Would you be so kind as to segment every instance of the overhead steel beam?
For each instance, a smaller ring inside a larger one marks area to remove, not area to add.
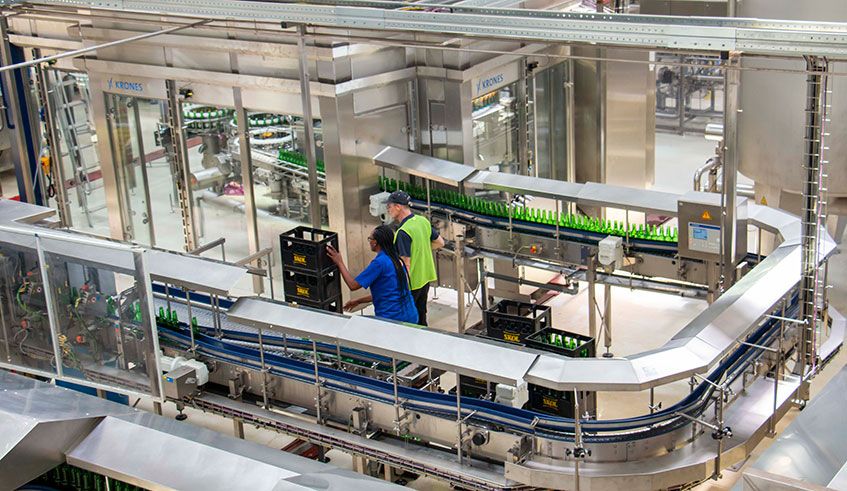
[[[181,26],[178,26],[153,32],[143,34],[119,40],[53,55],[15,64],[7,65],[0,67],[0,72],[33,66],[38,64],[51,62],[59,59],[76,57],[87,53],[128,43],[153,37],[164,34],[199,26],[211,22],[211,20],[204,20]]]
[[[139,12],[164,12],[210,18],[246,19],[343,28],[384,29],[400,31],[452,33],[461,35],[571,42],[595,42],[610,46],[628,46],[673,49],[695,49],[701,51],[740,51],[748,53],[842,56],[847,55],[847,27],[844,23],[753,19],[593,14],[520,9],[452,7],[450,13],[400,10],[386,8],[362,7],[360,2],[336,5],[247,1],[208,0],[201,6],[190,0],[123,0],[120,4],[124,10]],[[99,0],[76,0],[76,6],[105,10]],[[38,4],[65,5],[65,0],[43,0]]]

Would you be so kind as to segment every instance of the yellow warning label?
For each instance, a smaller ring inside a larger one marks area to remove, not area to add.
[[[701,217],[704,220],[711,220],[712,218],[707,210],[704,210],[704,212]]]
[[[310,293],[309,288],[300,286],[297,286],[297,295],[303,296],[309,298],[310,298]]]
[[[766,198],[763,196],[761,200],[761,204],[763,205],[767,205],[768,204]]]
[[[296,264],[299,264],[306,265],[306,256],[302,255],[294,254],[293,259]]]

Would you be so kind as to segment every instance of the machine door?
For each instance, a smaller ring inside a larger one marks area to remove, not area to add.
[[[177,250],[184,249],[181,231],[181,216],[176,196],[175,183],[168,152],[162,147],[164,133],[161,126],[166,105],[165,101],[138,98],[119,94],[106,94],[106,99],[111,147],[118,177],[120,205],[124,220],[124,238],[140,244]]]

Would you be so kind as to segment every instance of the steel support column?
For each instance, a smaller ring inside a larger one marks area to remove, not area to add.
[[[38,138],[30,126],[29,115],[29,109],[27,103],[29,91],[24,82],[27,74],[20,69],[3,71],[2,78],[2,102],[5,107],[4,114],[5,120],[3,124],[7,126],[11,133],[10,142],[14,158],[20,201],[42,205],[42,194],[37,189],[33,178],[38,172],[38,157],[36,147]],[[0,50],[0,60],[3,66],[15,64],[16,60],[15,52],[19,55],[20,49],[11,45],[9,40],[7,19],[4,15],[0,15],[0,36],[2,43]]]
[[[298,38],[299,60],[300,79],[302,106],[305,139],[304,152],[308,166],[309,194],[310,202],[309,209],[310,221],[313,228],[321,229],[321,214],[320,197],[317,178],[317,172],[315,150],[315,140],[313,126],[310,85],[310,75],[305,40],[306,30],[305,25],[299,25],[298,30],[300,35]]]
[[[737,219],[735,206],[737,194],[738,154],[738,116],[739,110],[740,54],[731,52],[724,69],[725,88],[724,95],[724,128],[722,209],[721,236],[722,240],[720,293],[731,287],[735,279],[735,263],[737,236]]]
[[[233,87],[233,96],[237,118],[237,127],[241,165],[242,187],[244,194],[244,210],[247,229],[247,238],[249,255],[256,254],[259,250],[259,241],[253,181],[253,170],[247,112],[244,108],[242,100],[242,92],[240,87]],[[253,275],[253,288],[255,293],[260,294],[264,291],[264,284],[261,276]],[[256,259],[254,267],[261,268],[262,259]],[[271,268],[270,261],[268,261],[268,268]],[[271,273],[268,278],[273,278]]]
[[[183,125],[181,103],[175,80],[166,80],[166,89],[168,100],[168,123],[171,133],[173,175],[176,177],[176,186],[182,218],[185,250],[190,251],[198,247],[198,242],[194,212],[191,196],[191,181],[186,143],[182,129]]]
[[[586,278],[588,285],[588,294],[589,326],[589,336],[597,340],[596,292],[595,289],[596,282],[595,259],[593,255],[588,257],[587,263]]]

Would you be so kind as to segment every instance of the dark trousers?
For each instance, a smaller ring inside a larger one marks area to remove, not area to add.
[[[427,310],[427,303],[429,287],[429,282],[421,288],[416,290],[410,290],[418,313],[418,324],[422,326],[427,326],[426,318]]]

